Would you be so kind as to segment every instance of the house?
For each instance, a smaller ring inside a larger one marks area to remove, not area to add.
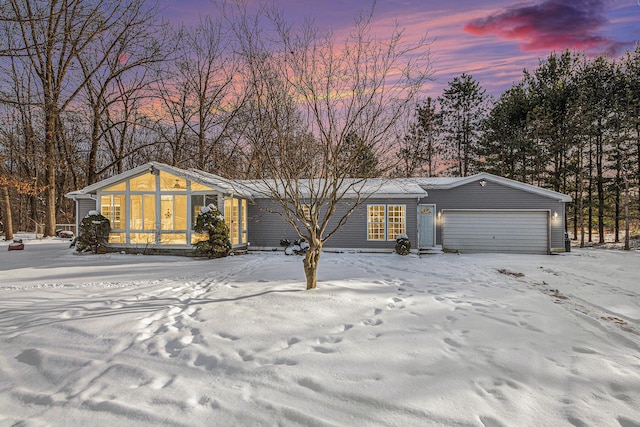
[[[426,249],[441,245],[446,250],[465,252],[502,252],[544,254],[564,250],[565,204],[572,199],[563,194],[486,173],[462,178],[433,178],[373,179],[361,180],[345,195],[334,216],[335,222],[352,206],[358,197],[362,200],[339,232],[326,242],[325,249],[381,251],[393,251],[396,235],[407,234],[415,249]],[[76,201],[76,217],[78,222],[91,210],[97,210],[111,220],[110,245],[131,250],[189,249],[202,237],[192,230],[200,207],[213,203],[223,212],[234,248],[267,249],[277,248],[282,238],[295,239],[297,234],[276,214],[278,204],[260,189],[260,181],[234,181],[194,169],[184,170],[153,161],[65,196]]]

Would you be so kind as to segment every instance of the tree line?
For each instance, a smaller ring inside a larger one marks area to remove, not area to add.
[[[290,182],[297,177],[364,178],[372,176],[463,176],[484,170],[572,195],[575,203],[567,211],[569,226],[589,238],[596,227],[601,240],[607,227],[618,231],[627,218],[637,218],[640,153],[639,96],[640,54],[638,48],[619,58],[588,58],[578,52],[553,53],[495,100],[468,73],[451,80],[441,96],[414,102],[431,74],[427,38],[408,46],[399,27],[381,42],[371,33],[371,12],[354,19],[354,31],[342,41],[306,23],[295,29],[277,11],[264,7],[253,16],[240,6],[219,10],[220,20],[204,15],[197,25],[175,27],[163,21],[156,3],[142,0],[52,0],[45,2],[6,0],[0,7],[0,210],[4,224],[23,231],[44,223],[44,235],[53,235],[56,223],[73,223],[74,207],[63,195],[151,160],[185,168],[193,167],[232,178],[275,178]],[[326,188],[317,195],[335,199],[336,192]],[[288,219],[295,224],[298,205]]]
[[[638,225],[640,176],[640,46],[616,59],[605,56],[589,57],[578,51],[555,52],[540,61],[535,70],[524,70],[522,80],[514,84],[493,100],[471,75],[463,74],[449,82],[442,95],[435,99],[429,98],[418,104],[403,136],[399,138],[398,163],[395,174],[399,176],[447,175],[462,176],[484,171],[571,195],[575,201],[568,205],[566,215],[568,231],[584,245],[585,239],[592,242],[596,231],[600,242],[604,242],[606,232],[613,233],[617,243],[624,234],[628,247],[629,225]]]

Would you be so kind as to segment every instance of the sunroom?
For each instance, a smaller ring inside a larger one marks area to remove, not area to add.
[[[196,242],[208,237],[193,231],[197,216],[203,206],[214,204],[223,213],[230,232],[230,240],[234,248],[246,246],[248,241],[247,222],[247,199],[251,196],[245,189],[230,181],[214,175],[194,170],[187,171],[156,162],[152,162],[66,195],[76,201],[76,216],[78,223],[91,210],[96,210],[109,219],[111,224],[109,243],[112,247],[137,248],[157,247],[181,249],[191,248]]]

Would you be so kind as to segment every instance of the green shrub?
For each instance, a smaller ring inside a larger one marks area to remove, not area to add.
[[[198,233],[208,234],[208,239],[196,243],[195,246],[198,252],[211,258],[218,258],[227,256],[230,252],[232,248],[229,236],[229,229],[224,221],[224,217],[214,205],[211,204],[202,208],[196,220],[194,230]]]
[[[411,244],[407,235],[405,234],[400,234],[396,239],[395,252],[401,255],[406,255],[410,253],[411,248]]]
[[[108,244],[109,234],[111,229],[109,220],[105,217],[96,211],[90,211],[88,215],[83,218],[80,224],[80,232],[76,242],[76,250],[79,252],[92,252],[96,254],[104,251]]]

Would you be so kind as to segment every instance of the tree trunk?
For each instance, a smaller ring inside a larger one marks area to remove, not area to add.
[[[56,114],[53,110],[53,106],[50,105],[45,112],[47,116],[45,127],[45,144],[46,182],[45,205],[45,222],[44,237],[52,237],[55,235],[56,213],[56,152],[55,148],[56,118]]]
[[[308,290],[316,288],[317,276],[317,270],[322,248],[322,243],[312,240],[310,243],[310,247],[303,260],[304,270],[307,284],[306,289]]]
[[[619,167],[616,173],[616,179],[614,199],[614,242],[619,244],[620,240],[619,234],[620,234],[621,196],[621,180]]]
[[[624,204],[625,226],[624,250],[630,251],[630,227],[629,204],[629,193],[630,191],[629,186],[629,182],[626,170],[623,170],[623,177],[625,186],[624,199]]]
[[[98,103],[96,100],[96,105],[93,110],[92,130],[87,171],[87,176],[86,185],[90,185],[98,181],[97,173],[97,159],[99,144],[100,125],[99,120],[100,115]]]
[[[596,139],[596,186],[598,205],[598,223],[599,243],[605,243],[604,218],[604,183],[603,166],[604,157],[602,135],[598,135]]]
[[[6,186],[3,186],[1,192],[1,204],[3,208],[4,228],[5,240],[9,241],[13,239],[13,223],[11,209],[11,204],[8,189]]]
[[[593,236],[592,237],[593,229],[593,149],[592,142],[590,139],[589,158],[589,175],[588,198],[588,242],[591,243]]]

